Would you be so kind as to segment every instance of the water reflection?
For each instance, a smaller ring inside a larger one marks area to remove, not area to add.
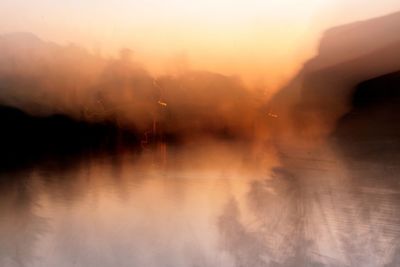
[[[119,152],[117,156],[109,155],[86,156],[72,162],[48,162],[17,172],[1,174],[0,195],[0,266],[183,266],[286,266],[398,266],[399,260],[400,214],[398,166],[379,163],[374,164],[353,160],[341,160],[328,144],[317,148],[274,152],[271,148],[255,153],[245,145],[219,142],[188,145],[184,147],[163,147],[152,150]]]
[[[29,174],[24,173],[20,174],[15,175],[5,174],[0,175],[0,262],[0,266],[27,266],[35,260],[35,256],[33,249],[36,243],[45,232],[48,226],[46,218],[37,215],[38,203],[38,197],[31,184]]]

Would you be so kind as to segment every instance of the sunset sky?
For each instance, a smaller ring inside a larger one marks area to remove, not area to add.
[[[160,73],[172,70],[180,65],[196,69],[203,69],[231,75],[239,75],[249,82],[263,82],[267,87],[276,88],[289,79],[305,60],[313,54],[319,39],[325,29],[342,24],[379,16],[400,10],[400,1],[396,0],[369,1],[363,0],[194,0],[144,0],[140,1],[128,0],[108,1],[104,0],[64,1],[42,0],[38,1],[14,0],[2,0],[0,4],[0,33],[15,32],[32,32],[42,39],[62,44],[74,43],[106,56],[115,55],[120,48],[127,47],[133,49],[137,60],[144,63],[152,72]]]

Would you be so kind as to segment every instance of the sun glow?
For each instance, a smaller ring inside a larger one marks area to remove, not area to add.
[[[139,1],[123,0],[114,2],[89,0],[84,2],[75,0],[64,3],[47,0],[41,1],[6,0],[1,2],[0,15],[1,19],[0,32],[13,32],[17,31],[32,32],[41,38],[60,43],[72,42],[105,55],[116,55],[121,48],[128,47],[134,49],[136,60],[143,62],[153,73],[163,73],[175,70],[181,56],[185,57],[187,62],[185,67],[213,71],[229,75],[239,75],[247,81],[261,83],[270,89],[277,88],[286,82],[300,66],[302,62],[313,54],[322,32],[327,28],[338,24],[365,18],[392,11],[400,7],[399,1],[387,0],[371,3],[357,11],[356,7],[364,3],[359,0],[311,0],[307,1],[295,0],[218,0],[195,0],[191,1],[175,0],[166,1],[156,0]],[[342,17],[342,11],[350,7],[355,10],[354,17]]]

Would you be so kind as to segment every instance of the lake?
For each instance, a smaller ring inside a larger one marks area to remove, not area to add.
[[[0,266],[8,267],[21,266],[47,267],[80,266],[84,267],[129,266],[157,267],[216,266],[222,267],[239,266],[282,266],[286,267],[317,266],[399,266],[400,262],[400,186],[398,180],[399,167],[395,164],[367,162],[343,158],[329,145],[285,149],[272,146],[257,148],[241,143],[222,141],[203,142],[181,146],[161,144],[151,148],[122,150],[117,153],[90,153],[71,159],[38,161],[31,166],[13,171],[3,171],[0,176]]]

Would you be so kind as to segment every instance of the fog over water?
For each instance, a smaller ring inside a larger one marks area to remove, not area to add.
[[[304,150],[281,151],[279,155],[270,147],[261,154],[248,152],[240,143],[211,142],[182,148],[163,146],[142,152],[135,151],[92,157],[88,156],[69,162],[50,162],[27,169],[1,175],[0,211],[2,215],[0,222],[0,266],[300,266],[397,266],[399,249],[397,241],[400,236],[398,165],[370,164],[360,161],[343,161],[326,145],[321,149]]]
[[[64,46],[44,41],[30,33],[14,33],[0,36],[0,159],[0,267],[53,267],[160,266],[183,267],[191,266],[250,267],[400,267],[400,129],[398,125],[400,113],[400,38],[397,33],[400,22],[400,12],[387,16],[336,27],[323,35],[317,55],[306,62],[297,75],[272,97],[259,88],[247,87],[239,77],[202,70],[194,70],[184,67],[173,74],[153,75],[136,61],[131,49],[121,50],[119,57],[107,58],[75,46]]]

